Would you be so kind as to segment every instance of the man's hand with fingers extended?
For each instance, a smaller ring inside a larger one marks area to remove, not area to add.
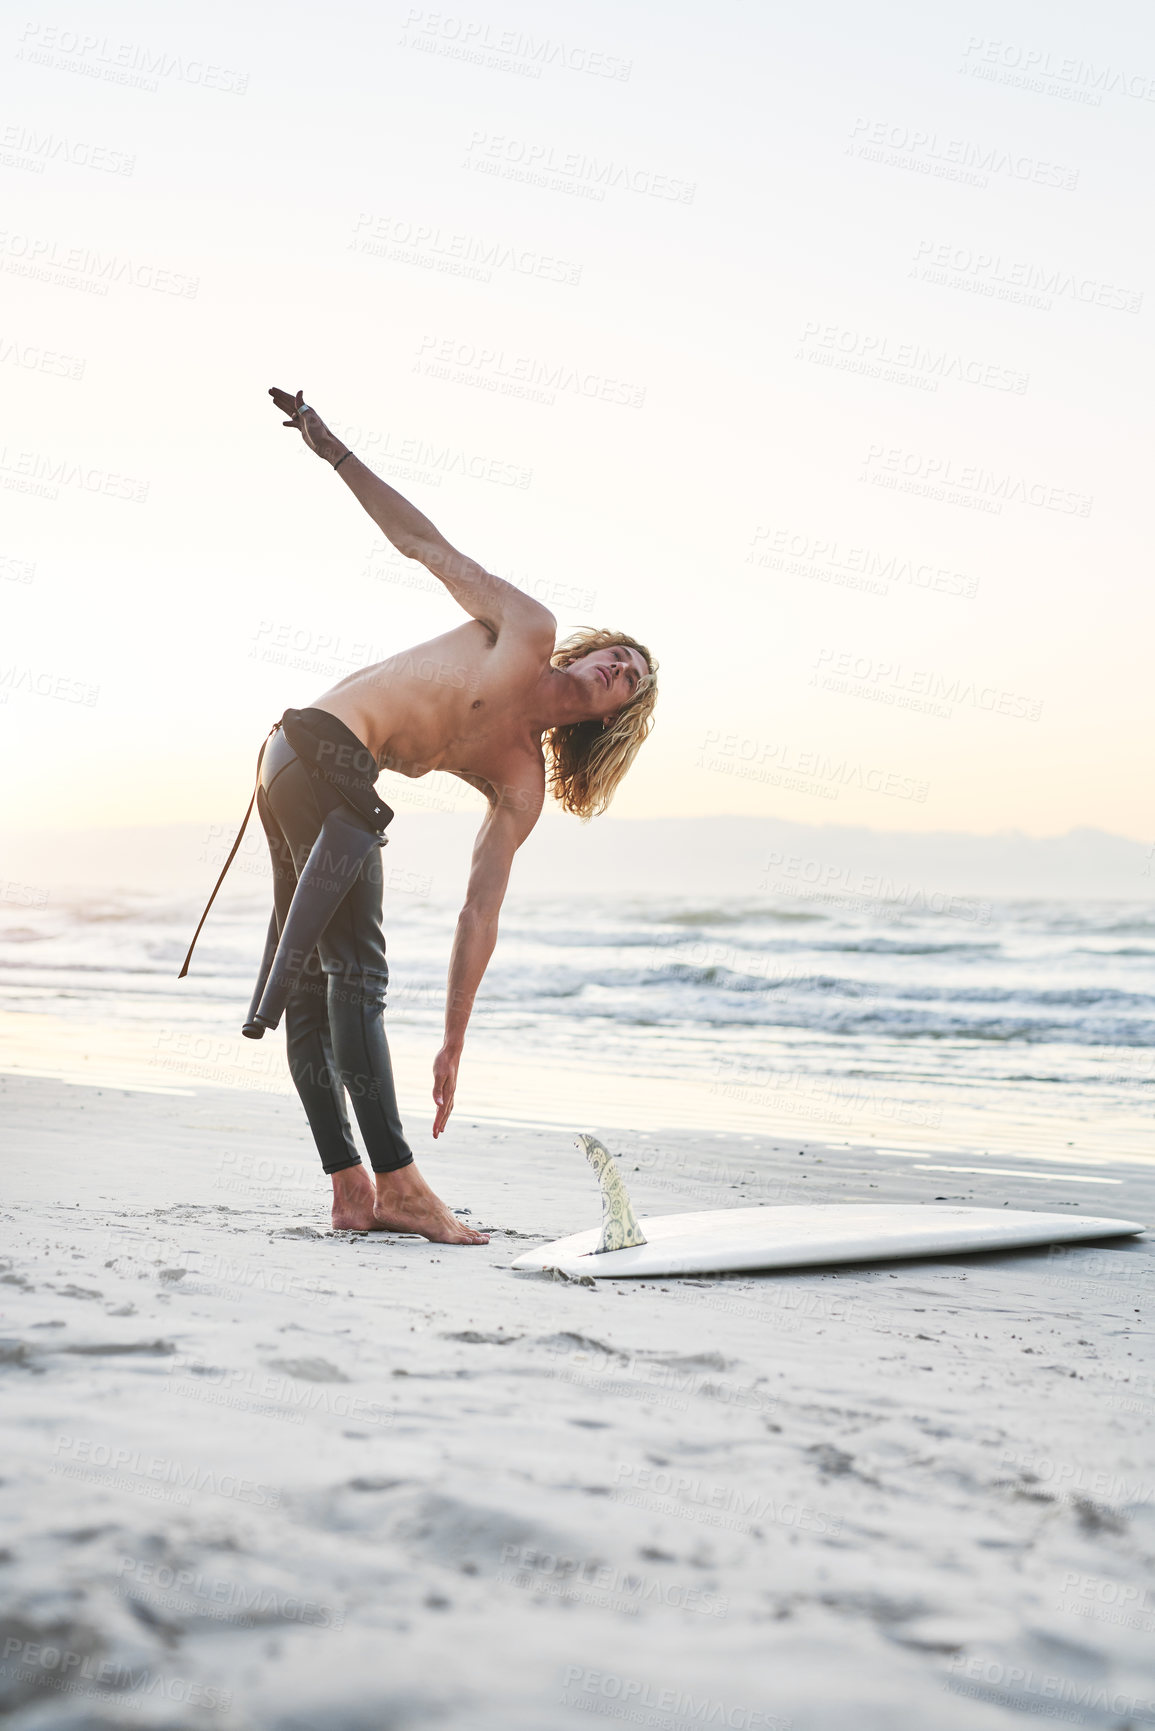
[[[330,431],[316,411],[305,402],[303,392],[299,390],[293,395],[274,387],[268,391],[278,409],[289,418],[283,423],[286,427],[299,429],[306,446],[332,465],[347,452],[347,447]]]
[[[444,1130],[453,1108],[458,1067],[460,1059],[460,1050],[443,1044],[434,1061],[434,1079],[433,1096],[437,1109],[432,1133],[436,1139]]]

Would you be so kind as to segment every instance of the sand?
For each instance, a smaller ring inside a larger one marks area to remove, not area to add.
[[[3,1501],[7,1526],[0,1687],[12,1731],[109,1726],[364,1731],[436,1724],[472,1731],[551,1731],[600,1719],[675,1731],[704,1726],[805,1731],[993,1731],[1030,1722],[1134,1728],[1154,1722],[1155,1391],[1144,1329],[1155,1255],[1147,1240],[740,1278],[585,1285],[508,1271],[526,1245],[595,1224],[600,1206],[592,1175],[563,1131],[455,1117],[448,1138],[414,1137],[422,1167],[450,1204],[494,1234],[485,1249],[328,1232],[325,1188],[295,1099],[194,1085],[179,1097],[21,1076],[0,1083],[5,1145]],[[782,1137],[619,1131],[593,1116],[587,1124],[617,1153],[639,1212],[777,1201],[973,1199],[976,1203],[1152,1217],[1152,1170],[1135,1164],[997,1174],[972,1149],[950,1159]]]

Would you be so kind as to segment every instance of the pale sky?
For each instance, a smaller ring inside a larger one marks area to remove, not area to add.
[[[13,15],[4,27],[0,373],[3,390],[0,697],[9,825],[166,823],[240,816],[260,739],[286,705],[305,705],[350,669],[455,624],[461,614],[420,568],[389,554],[344,484],[282,428],[267,387],[302,388],[333,427],[463,549],[546,600],[564,632],[583,622],[622,626],[661,660],[659,725],[614,805],[615,816],[739,813],[894,830],[1054,833],[1085,824],[1148,839],[1153,619],[1149,552],[1152,242],[1146,211],[1155,98],[1155,46],[1144,9],[1030,5],[528,5],[506,0],[454,14],[407,5],[109,4]]]

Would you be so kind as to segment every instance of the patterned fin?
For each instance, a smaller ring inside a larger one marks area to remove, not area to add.
[[[599,1140],[592,1135],[583,1133],[576,1136],[576,1143],[583,1150],[597,1173],[602,1191],[602,1236],[595,1254],[643,1245],[646,1240],[637,1223],[627,1191],[613,1158]]]

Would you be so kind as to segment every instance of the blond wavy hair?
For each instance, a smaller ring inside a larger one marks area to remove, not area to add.
[[[589,628],[575,632],[558,644],[550,660],[554,667],[566,668],[589,653],[618,645],[638,650],[650,671],[640,681],[636,692],[611,725],[606,728],[598,718],[552,727],[543,737],[549,789],[565,810],[586,821],[606,810],[618,786],[652,728],[657,694],[657,660],[645,646],[625,633],[606,629]]]

